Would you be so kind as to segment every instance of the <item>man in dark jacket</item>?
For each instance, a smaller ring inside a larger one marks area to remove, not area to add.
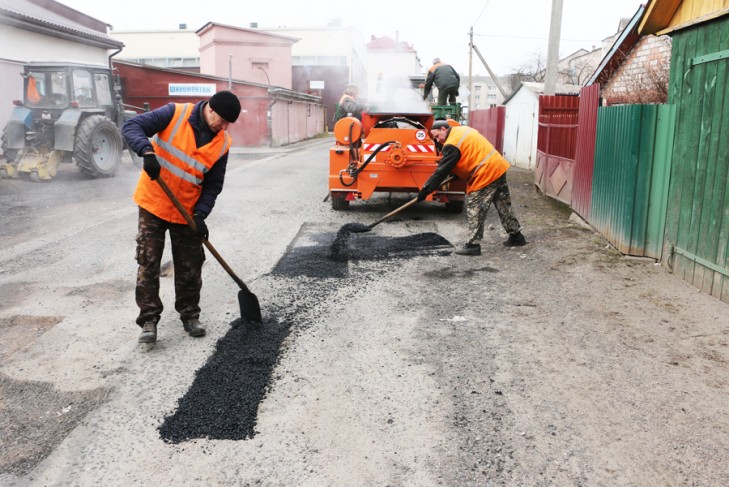
[[[205,336],[205,330],[199,323],[200,308],[199,303],[202,284],[201,271],[205,258],[202,243],[209,236],[205,218],[210,214],[223,187],[229,151],[232,141],[226,130],[229,124],[236,121],[242,109],[237,96],[229,91],[221,91],[212,96],[209,101],[181,104],[170,103],[153,111],[138,115],[124,124],[122,132],[131,149],[144,159],[144,170],[141,174],[134,195],[139,211],[136,259],[139,264],[136,287],[136,301],[140,311],[135,323],[142,328],[139,343],[156,343],[157,327],[163,308],[159,295],[160,266],[165,245],[165,234],[169,230],[174,267],[175,293],[175,309],[180,315],[184,329],[191,337]],[[164,181],[195,221],[195,231],[191,228],[157,182],[158,177]]]
[[[424,88],[423,100],[426,100],[430,94],[433,84],[438,90],[437,106],[444,106],[447,102],[451,105],[455,105],[460,83],[460,77],[456,71],[449,65],[442,63],[438,57],[433,60],[433,66],[429,69]]]
[[[334,118],[334,123],[343,118],[349,116],[355,117],[361,121],[362,119],[362,112],[363,108],[358,98],[358,89],[356,85],[352,84],[348,84],[338,103]]]

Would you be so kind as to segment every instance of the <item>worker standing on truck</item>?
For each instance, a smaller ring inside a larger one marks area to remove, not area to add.
[[[467,182],[467,199],[466,206],[469,229],[468,238],[464,245],[454,252],[460,255],[481,255],[480,241],[483,237],[485,219],[492,201],[498,212],[503,227],[508,234],[508,239],[503,244],[510,247],[526,245],[526,241],[517,218],[513,214],[509,190],[506,180],[506,173],[510,165],[485,137],[470,126],[451,126],[446,120],[437,120],[430,129],[432,139],[442,145],[442,157],[437,168],[418,193],[417,201],[422,201],[440,186],[451,172]]]
[[[437,106],[444,106],[447,102],[451,105],[455,105],[460,83],[460,76],[452,66],[442,63],[439,58],[435,58],[428,72],[424,86],[423,100],[427,100],[434,84],[438,91]]]
[[[206,333],[199,320],[200,312],[199,302],[202,283],[201,271],[204,260],[203,241],[209,237],[205,219],[214,207],[216,199],[223,187],[229,151],[232,141],[225,129],[237,120],[241,110],[239,98],[230,91],[219,91],[208,100],[195,103],[171,103],[152,111],[141,114],[129,120],[123,125],[122,132],[131,149],[143,158],[143,168],[133,198],[139,207],[136,259],[138,264],[136,287],[136,301],[140,311],[135,323],[142,328],[139,343],[156,343],[157,327],[163,308],[159,293],[160,267],[165,245],[165,233],[169,230],[174,267],[175,295],[175,309],[179,314],[185,331],[192,337],[202,337]],[[192,229],[159,185],[154,181],[161,177],[194,219],[196,230]]]
[[[352,84],[348,84],[345,89],[345,90],[338,103],[334,118],[334,123],[343,118],[349,116],[355,117],[361,121],[363,108],[358,98],[358,89],[356,85]]]

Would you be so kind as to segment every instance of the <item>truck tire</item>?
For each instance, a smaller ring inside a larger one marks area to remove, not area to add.
[[[113,176],[120,164],[123,147],[122,136],[114,123],[102,115],[93,115],[83,120],[77,129],[73,156],[81,172],[85,175],[93,178]]]
[[[349,201],[344,198],[343,196],[337,197],[332,194],[331,199],[332,206],[333,210],[338,211],[344,211],[348,210],[349,206]]]
[[[8,138],[6,130],[4,128],[1,140],[1,147],[3,155],[7,162],[11,163],[16,161],[19,151],[18,149],[7,149],[7,140]]]

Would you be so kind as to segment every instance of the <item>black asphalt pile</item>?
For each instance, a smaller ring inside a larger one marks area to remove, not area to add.
[[[400,237],[384,237],[369,233],[369,227],[359,223],[350,223],[342,226],[338,231],[330,247],[328,258],[336,262],[346,262],[356,260],[385,260],[389,258],[409,258],[434,253],[448,256],[453,246],[449,241],[435,233],[424,233]]]
[[[223,440],[240,440],[254,438],[258,406],[265,396],[266,387],[270,381],[272,372],[278,360],[280,347],[291,327],[267,320],[260,326],[247,326],[235,321],[227,334],[218,341],[215,352],[204,366],[198,371],[191,387],[178,402],[178,409],[173,415],[166,417],[159,429],[162,439],[172,444],[196,438],[205,438]]]
[[[348,278],[347,286],[364,287],[370,278],[367,270],[359,266],[357,272],[350,275],[348,261],[377,261],[386,262],[432,254],[448,255],[453,247],[446,239],[435,233],[425,233],[401,237],[385,237],[370,233],[351,233],[346,236],[346,242],[338,248],[339,255],[333,257],[333,242],[342,236],[325,233],[310,237],[315,244],[289,248],[266,279],[272,280],[268,284],[270,302],[261,304],[264,315],[263,325],[257,327],[235,320],[227,334],[218,341],[215,352],[198,372],[189,390],[178,402],[178,410],[165,418],[159,429],[161,438],[172,444],[198,438],[233,440],[252,439],[256,434],[257,410],[274,380],[273,372],[279,360],[284,340],[291,335],[295,336],[310,326],[324,307],[341,288],[338,280]],[[372,272],[383,273],[382,265]]]
[[[346,262],[348,258],[346,250],[348,242],[353,233],[360,233],[367,232],[371,230],[368,226],[360,223],[350,223],[344,225],[339,229],[333,242],[330,248],[330,253],[329,257],[334,260]]]
[[[449,255],[452,251],[453,246],[448,240],[436,233],[429,232],[400,237],[385,237],[374,234],[352,234],[348,240],[347,245],[340,249],[340,255],[344,255],[348,261],[380,261],[394,259],[408,259],[420,256],[433,255]]]

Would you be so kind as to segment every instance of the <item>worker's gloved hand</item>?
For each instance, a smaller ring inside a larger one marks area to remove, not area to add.
[[[143,157],[143,167],[144,171],[148,174],[151,180],[154,180],[158,178],[160,173],[161,168],[159,162],[156,157],[155,153],[146,153]]]
[[[425,200],[428,195],[433,191],[425,185],[418,193],[417,200],[417,202],[421,202]]]
[[[209,232],[203,216],[197,213],[193,214],[193,219],[195,223],[196,229],[196,235],[202,239],[207,241],[209,234]]]

